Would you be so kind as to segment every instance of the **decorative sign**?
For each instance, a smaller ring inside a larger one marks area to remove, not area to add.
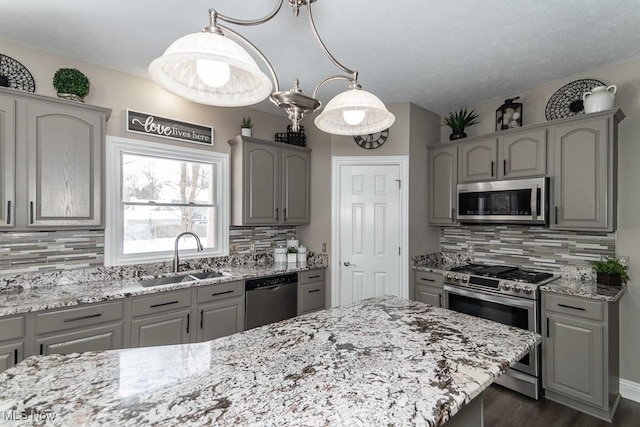
[[[213,146],[214,140],[213,135],[214,129],[211,127],[199,125],[161,117],[145,113],[134,111],[127,109],[127,131],[137,133],[190,142],[194,142]]]

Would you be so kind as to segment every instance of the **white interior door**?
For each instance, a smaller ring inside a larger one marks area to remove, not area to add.
[[[402,289],[401,259],[402,227],[401,173],[399,164],[385,164],[353,165],[346,164],[339,166],[338,227],[339,265],[335,265],[339,272],[339,282],[336,288],[338,295],[337,305],[349,304],[372,296],[391,295],[404,296]]]

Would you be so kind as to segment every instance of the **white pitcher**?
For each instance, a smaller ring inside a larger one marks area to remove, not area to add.
[[[582,99],[583,99],[585,113],[590,113],[608,110],[614,107],[615,96],[617,91],[617,86],[613,85],[608,86],[596,86],[590,91],[584,92]]]

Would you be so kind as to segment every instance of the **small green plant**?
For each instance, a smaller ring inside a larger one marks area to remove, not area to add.
[[[289,247],[287,251],[289,253],[297,254],[298,253],[298,249],[295,247]]]
[[[54,74],[53,81],[53,85],[57,92],[61,94],[72,94],[77,96],[82,100],[89,92],[90,86],[90,82],[86,75],[74,68],[61,68]]]
[[[467,127],[478,123],[477,118],[478,120],[479,115],[472,110],[468,113],[466,106],[464,109],[462,108],[458,111],[449,114],[449,116],[443,120],[443,125],[449,126],[453,132],[462,132]]]
[[[243,117],[242,119],[242,123],[241,127],[244,128],[252,128],[251,117]]]
[[[617,258],[604,257],[604,259],[600,261],[592,261],[591,263],[596,273],[605,274],[616,274],[620,276],[622,283],[626,283],[630,278],[627,272],[627,266],[622,264]]]

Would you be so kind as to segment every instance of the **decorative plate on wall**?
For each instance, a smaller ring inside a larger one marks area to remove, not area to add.
[[[10,57],[0,54],[0,86],[8,87],[29,92],[35,92],[35,83],[31,74],[21,63]]]
[[[592,79],[581,79],[567,84],[555,92],[549,100],[546,106],[545,115],[548,121],[584,114],[584,109],[582,97],[584,92],[589,91],[597,86],[606,86],[606,84],[598,80]]]

